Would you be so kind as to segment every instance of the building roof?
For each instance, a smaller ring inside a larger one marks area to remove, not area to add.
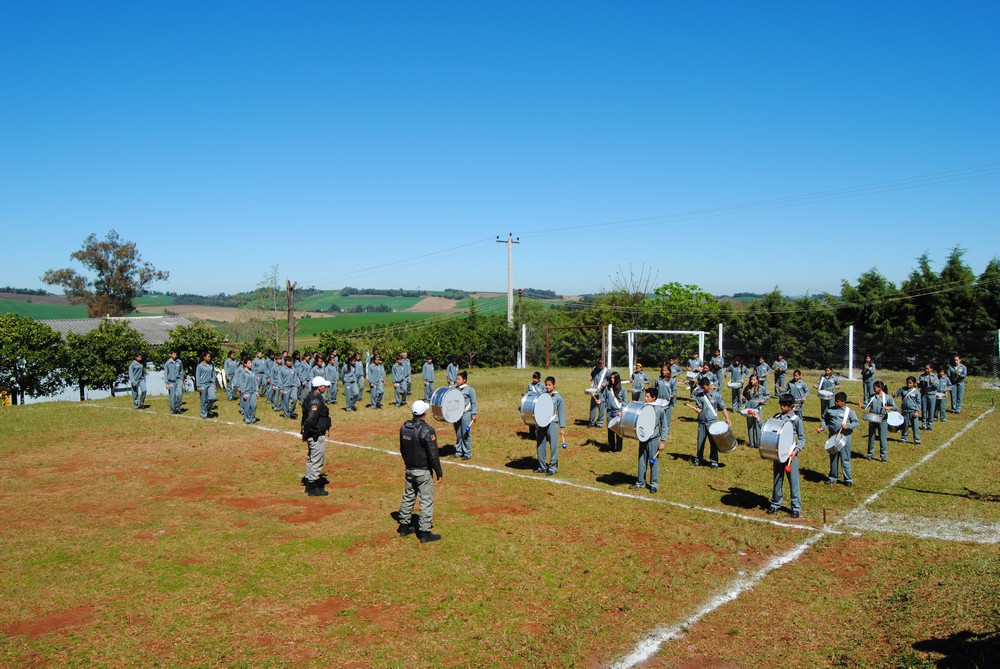
[[[50,319],[41,321],[64,336],[70,333],[84,335],[94,330],[104,321],[121,321],[126,323],[141,334],[147,343],[151,345],[163,345],[168,339],[171,331],[178,326],[191,326],[192,322],[180,316],[128,316],[124,317],[89,318],[79,319]]]

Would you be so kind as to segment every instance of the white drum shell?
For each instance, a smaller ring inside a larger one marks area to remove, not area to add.
[[[617,426],[621,435],[645,441],[652,435],[656,425],[656,411],[652,404],[648,404],[641,402],[628,402],[622,412],[620,421]]]
[[[554,418],[554,404],[551,397],[548,393],[533,392],[526,393],[522,398],[519,410],[524,424],[543,428],[548,426]]]
[[[736,381],[732,382],[730,382],[727,384],[729,388],[734,389],[738,389],[742,388],[742,382]]]
[[[864,420],[871,423],[882,423],[885,417],[881,414],[872,412],[866,412],[863,417]]]
[[[841,449],[846,443],[846,438],[843,434],[837,433],[827,439],[824,446],[826,451],[829,452]]]
[[[432,396],[431,405],[432,414],[437,420],[452,423],[460,421],[465,411],[465,399],[462,391],[454,387],[441,387],[436,390]]]
[[[790,421],[783,421],[773,418],[765,421],[762,427],[762,437],[759,452],[762,459],[767,459],[778,462],[786,462],[791,454],[795,444],[795,430]]]
[[[819,390],[817,394],[821,399],[828,400],[832,400],[834,397],[834,392],[829,390]]]
[[[738,442],[730,426],[724,421],[716,421],[709,426],[709,437],[712,442],[720,453],[730,453],[736,449]]]
[[[905,420],[903,414],[897,411],[890,411],[888,414],[886,422],[887,422],[889,430],[893,432],[897,432],[901,430]]]

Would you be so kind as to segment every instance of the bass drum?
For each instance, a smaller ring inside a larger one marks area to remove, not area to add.
[[[887,416],[886,422],[887,422],[889,431],[894,432],[899,432],[902,428],[905,421],[903,414],[897,411],[890,411]]]
[[[522,420],[525,425],[543,428],[547,427],[554,419],[554,404],[551,397],[548,393],[528,392],[522,399],[519,408]]]
[[[644,441],[648,440],[656,428],[656,411],[653,405],[642,402],[629,402],[623,409],[620,420],[615,427],[616,433],[624,437],[629,437]]]
[[[719,453],[729,453],[733,451],[737,448],[738,442],[730,426],[724,421],[716,421],[709,426],[709,438],[716,447]]]
[[[787,461],[795,445],[795,439],[794,428],[790,421],[783,421],[774,418],[766,420],[762,427],[762,437],[759,451],[761,458],[783,463]]]
[[[432,396],[431,403],[432,414],[437,420],[452,423],[460,421],[465,411],[465,399],[463,393],[458,388],[452,387],[441,387],[436,390]]]

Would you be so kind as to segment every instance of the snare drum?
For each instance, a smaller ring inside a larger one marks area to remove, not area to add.
[[[644,441],[649,439],[656,427],[656,411],[653,405],[642,402],[629,402],[624,407],[621,415],[621,419],[617,425],[617,433],[623,436],[629,437]]]
[[[821,399],[826,400],[833,400],[834,396],[834,392],[829,390],[819,390],[817,394]]]
[[[887,422],[889,431],[894,432],[899,432],[903,427],[905,420],[902,413],[895,411],[890,411],[887,416]]]
[[[863,416],[864,420],[870,423],[883,423],[884,417],[882,414],[873,412],[866,412]]]
[[[724,421],[716,421],[709,426],[709,437],[719,453],[729,453],[733,451],[737,448],[738,442],[730,426]]]
[[[612,431],[620,436],[622,436],[619,426],[621,419],[621,415],[617,415],[609,420],[608,425],[608,429]]]
[[[441,387],[434,391],[431,401],[431,408],[432,414],[437,420],[452,423],[457,422],[461,420],[465,410],[465,399],[463,393],[458,388],[452,387]]]
[[[936,396],[937,400],[945,400],[947,396],[947,392],[936,392]]]
[[[686,377],[689,381],[693,381],[697,380],[698,376],[698,373],[690,371],[689,371],[687,372],[686,373]]]
[[[795,430],[790,421],[783,421],[774,418],[766,420],[762,427],[762,435],[759,453],[761,458],[779,462],[786,462],[791,454],[795,444]]]
[[[519,410],[523,421],[525,425],[533,426],[544,428],[548,426],[554,418],[554,405],[551,397],[548,393],[532,392],[525,394],[521,401]]]
[[[588,395],[590,396],[594,396],[598,393],[600,389],[596,387],[587,387],[584,392]]]
[[[835,451],[839,451],[847,442],[846,436],[838,432],[826,440],[825,445],[825,450],[831,453]]]
[[[738,390],[742,388],[742,382],[738,381],[732,381],[727,384],[729,388],[736,390]]]

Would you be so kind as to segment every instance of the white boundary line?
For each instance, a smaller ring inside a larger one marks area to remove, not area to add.
[[[891,488],[895,486],[904,478],[954,442],[993,411],[992,407],[974,419],[944,443],[893,478],[886,486],[875,492],[831,526],[824,527],[789,550],[774,557],[752,575],[735,579],[724,590],[705,601],[690,616],[675,625],[657,628],[647,633],[625,657],[611,665],[616,669],[628,669],[649,660],[665,642],[680,638],[685,630],[707,615],[751,589],[770,573],[796,560],[813,545],[830,534],[835,533],[834,528],[847,524]]]
[[[519,478],[539,483],[568,486],[574,488],[638,501],[670,506],[687,510],[703,512],[800,531],[816,532],[821,529],[810,525],[784,522],[767,518],[761,518],[724,510],[687,504],[666,499],[635,495],[614,490],[596,487],[551,477],[541,477],[484,466],[441,459],[442,465],[458,467]],[[299,433],[258,424],[248,425],[244,423],[211,418],[210,423],[232,426],[243,426],[264,431],[288,435],[297,439],[301,438]],[[326,439],[328,443],[384,454],[398,458],[400,454],[396,451],[366,445],[330,439]],[[131,408],[99,405],[92,403],[82,403],[78,405],[94,408],[132,412],[137,410]],[[197,416],[178,415],[178,419],[203,420]],[[147,415],[166,415],[155,411],[138,411]],[[840,534],[840,530],[831,533]]]

